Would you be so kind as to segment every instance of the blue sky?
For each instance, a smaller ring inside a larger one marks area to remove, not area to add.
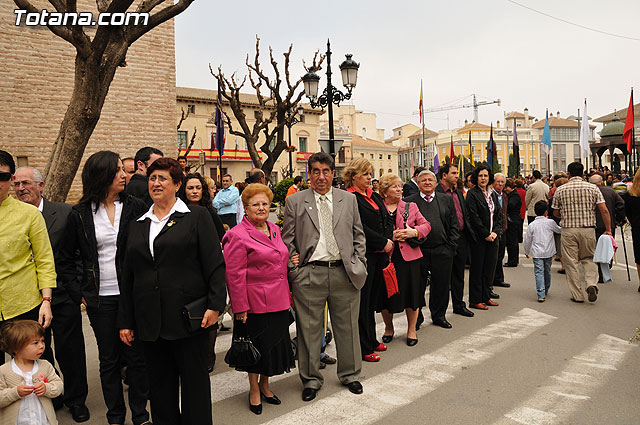
[[[393,127],[410,122],[419,124],[417,109],[421,77],[423,81],[425,108],[437,106],[477,93],[479,100],[502,98],[502,106],[491,105],[480,107],[480,123],[502,120],[503,112],[528,108],[531,114],[541,119],[546,108],[563,116],[577,113],[587,97],[589,116],[596,117],[627,106],[630,86],[640,87],[640,42],[589,31],[541,15],[504,0],[462,1],[341,1],[308,2],[280,1],[268,3],[261,1],[226,2],[198,0],[176,19],[176,68],[178,85],[215,89],[216,81],[209,73],[208,64],[221,65],[226,73],[246,74],[244,62],[247,53],[253,56],[256,33],[262,39],[263,65],[268,66],[268,46],[272,45],[277,61],[283,62],[281,54],[293,43],[291,77],[303,75],[302,59],[310,60],[316,50],[326,51],[326,39],[331,38],[334,83],[341,85],[338,67],[348,52],[361,64],[358,83],[351,101],[359,109],[378,114],[378,127],[385,128],[388,135]],[[640,3],[636,0],[611,0],[607,2],[591,0],[516,0],[521,4],[594,29],[640,39],[640,32],[635,21],[640,13]],[[466,119],[473,119],[473,109],[460,109],[426,115],[427,126],[435,130],[458,127]],[[472,102],[469,96],[457,104]]]

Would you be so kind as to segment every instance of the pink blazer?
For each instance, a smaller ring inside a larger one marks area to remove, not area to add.
[[[408,217],[406,222],[409,227],[417,229],[418,233],[418,238],[425,238],[430,232],[431,228],[430,224],[419,211],[418,206],[414,203],[409,203]],[[419,247],[412,247],[406,242],[399,242],[399,246],[402,256],[405,261],[411,261],[422,258],[422,253]],[[397,207],[396,218],[394,229],[401,229],[405,228],[403,215],[405,210],[405,202],[400,200]]]
[[[233,312],[238,313],[246,311],[253,313],[265,313],[286,310],[289,306],[289,287],[287,277],[287,265],[289,258],[288,250],[282,240],[279,227],[274,224],[268,222],[271,238],[267,237],[264,233],[254,227],[246,217],[239,224],[227,232],[222,240],[223,250],[226,266],[226,281]]]

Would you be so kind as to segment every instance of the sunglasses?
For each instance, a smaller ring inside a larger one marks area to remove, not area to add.
[[[10,180],[12,175],[10,172],[0,172],[0,181],[5,182]]]

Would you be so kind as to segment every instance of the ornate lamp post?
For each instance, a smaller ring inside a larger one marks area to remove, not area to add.
[[[347,91],[345,94],[332,85],[331,78],[331,57],[330,42],[328,39],[326,56],[327,60],[327,86],[320,97],[318,97],[318,92],[320,77],[315,73],[316,69],[310,69],[302,78],[304,85],[305,95],[309,98],[312,108],[328,107],[329,133],[329,154],[335,159],[336,154],[333,121],[333,113],[332,104],[339,106],[341,101],[351,99],[352,90],[356,85],[359,66],[352,58],[352,54],[346,54],[346,60],[339,67],[341,71],[343,84]]]
[[[288,149],[289,159],[289,177],[293,178],[292,153],[293,149],[293,145],[291,133],[291,127],[297,123],[300,122],[303,116],[304,110],[302,106],[299,106],[293,116],[290,109],[287,110],[287,118],[286,125],[288,128],[288,135],[289,145]]]

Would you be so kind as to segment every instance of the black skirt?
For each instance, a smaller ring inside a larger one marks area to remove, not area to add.
[[[421,282],[421,259],[408,262],[403,259],[397,242],[396,241],[391,259],[394,264],[396,270],[399,292],[391,297],[386,299],[384,309],[386,309],[391,313],[398,313],[403,312],[406,308],[417,309],[426,306],[423,285]]]
[[[258,314],[250,313],[248,315],[246,323],[249,336],[252,342],[261,355],[259,363],[249,368],[236,368],[236,370],[241,371],[269,376],[279,375],[289,371],[296,366],[289,331],[289,326],[291,322],[291,316],[288,309],[282,311]]]

